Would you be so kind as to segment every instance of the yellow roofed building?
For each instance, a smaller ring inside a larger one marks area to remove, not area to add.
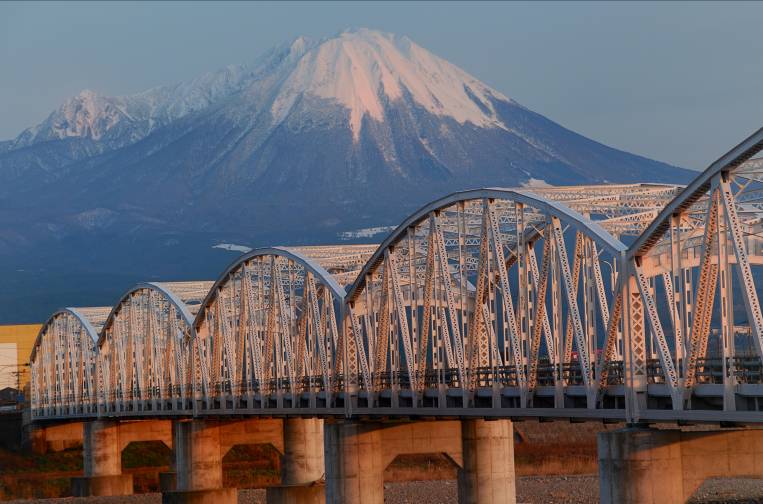
[[[24,325],[0,325],[0,390],[9,387],[23,389],[30,379],[29,372],[29,357],[36,338],[41,328],[41,324],[26,324]]]

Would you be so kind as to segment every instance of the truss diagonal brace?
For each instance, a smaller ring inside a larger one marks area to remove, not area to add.
[[[724,207],[732,237],[738,268],[738,276],[743,287],[743,295],[745,308],[748,320],[754,332],[756,348],[759,356],[763,356],[763,320],[754,278],[751,271],[748,253],[742,235],[742,227],[737,212],[734,199],[728,181],[722,180],[720,184],[720,190]]]

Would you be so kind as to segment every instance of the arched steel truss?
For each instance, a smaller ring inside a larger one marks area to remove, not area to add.
[[[340,277],[350,273],[353,278],[368,256],[368,246],[350,246],[339,249],[323,247],[255,249],[236,260],[221,276],[210,290],[195,321],[199,359],[198,364],[196,405],[202,409],[283,407],[299,404],[315,407],[319,405],[327,406],[327,396],[341,388],[344,345],[340,325],[345,289],[327,269],[333,270]]]
[[[42,329],[32,356],[32,411],[35,419],[86,416],[262,414],[607,418],[616,420],[763,421],[763,320],[756,287],[763,262],[763,159],[753,158],[763,146],[762,129],[713,164],[685,188],[658,183],[470,190],[431,202],[408,218],[380,244],[258,249],[240,257],[213,283],[140,284],[126,293],[107,317],[100,308],[100,322],[72,308],[55,313]]]
[[[97,366],[99,410],[101,414],[123,414],[185,409],[193,386],[192,350],[195,339],[193,319],[213,282],[168,282],[164,283],[141,283],[127,291],[109,314],[99,337]]]
[[[87,308],[65,308],[54,313],[42,327],[37,337],[30,357],[31,375],[31,401],[39,415],[52,416],[91,414],[97,413],[96,404],[97,379],[95,370],[97,353],[96,344],[99,332],[103,326],[110,311],[110,307],[89,307]]]
[[[579,408],[595,405],[598,382],[597,364],[606,367],[622,352],[620,331],[609,329],[610,305],[616,321],[621,307],[615,300],[618,268],[626,247],[599,224],[563,204],[524,190],[485,189],[457,193],[432,203],[412,215],[385,240],[347,292],[348,329],[355,337],[356,357],[348,350],[348,376],[359,378],[354,385],[360,390],[361,404],[430,404],[439,407],[564,407],[566,390]],[[609,355],[598,364],[597,357],[605,347]]]
[[[631,247],[627,257],[630,274],[627,289],[629,298],[632,365],[631,407],[636,416],[660,417],[657,408],[668,408],[688,418],[702,418],[721,410],[729,417],[748,418],[761,410],[761,395],[763,344],[763,322],[756,284],[762,281],[763,241],[763,159],[754,157],[763,149],[763,132],[761,128],[706,169],[663,209]]]

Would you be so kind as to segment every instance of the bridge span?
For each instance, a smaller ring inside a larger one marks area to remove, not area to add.
[[[221,457],[232,436],[270,439],[284,455],[283,486],[269,491],[269,502],[383,502],[382,470],[396,454],[431,451],[446,452],[459,467],[459,502],[514,502],[511,420],[534,418],[624,422],[632,427],[600,438],[602,501],[683,502],[706,476],[729,473],[763,475],[763,431],[728,431],[703,435],[647,429],[650,422],[709,423],[725,426],[763,424],[763,319],[756,285],[763,281],[763,165],[763,128],[719,158],[685,187],[650,183],[564,187],[488,188],[457,192],[425,205],[397,227],[381,244],[259,248],[241,256],[214,281],[140,283],[124,294],[113,308],[66,308],[54,313],[42,328],[31,356],[30,420],[42,430],[61,422],[83,422],[87,478],[77,483],[78,493],[126,493],[129,485],[117,464],[120,435],[140,421],[171,440],[176,456],[176,478],[164,494],[167,502],[219,502],[236,496],[221,486]],[[755,463],[737,467],[735,453],[747,453]],[[695,450],[713,453],[698,471]]]

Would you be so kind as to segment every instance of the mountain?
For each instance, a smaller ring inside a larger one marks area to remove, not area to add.
[[[638,181],[671,182],[688,180],[689,171],[611,148],[577,134],[532,111],[404,37],[360,28],[318,41],[301,38],[275,48],[249,64],[228,67],[187,82],[121,97],[108,97],[87,90],[66,102],[43,122],[0,144],[0,256],[21,285],[32,270],[43,277],[52,267],[99,277],[118,268],[129,278],[214,276],[231,256],[211,247],[220,242],[244,244],[334,242],[358,229],[390,226],[429,200],[455,190],[480,186]]]

